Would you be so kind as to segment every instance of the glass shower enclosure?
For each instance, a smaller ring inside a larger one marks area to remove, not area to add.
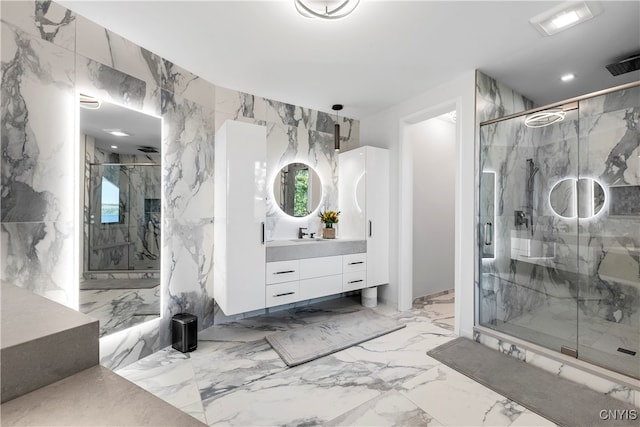
[[[481,123],[478,201],[479,208],[478,247],[478,320],[481,325],[635,378],[640,377],[640,81],[614,89],[574,99],[569,102]]]
[[[160,164],[113,164],[91,164],[88,191],[88,244],[86,248],[88,263],[87,267],[89,271],[147,270],[160,270],[161,229],[160,225],[161,175]]]

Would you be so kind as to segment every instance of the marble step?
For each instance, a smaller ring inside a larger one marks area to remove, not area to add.
[[[99,322],[83,314],[24,289],[2,282],[1,287],[1,325],[0,352],[1,402],[6,402],[99,364]]]
[[[186,427],[206,425],[104,367],[97,365],[67,378],[2,404],[0,408],[0,415],[3,427],[12,426],[176,426]]]

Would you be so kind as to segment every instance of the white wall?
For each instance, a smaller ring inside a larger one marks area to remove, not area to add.
[[[446,115],[424,121],[408,127],[407,134],[412,152],[413,172],[413,285],[412,299],[454,288],[455,178],[456,127],[454,123]]]
[[[361,144],[389,148],[390,152],[391,200],[390,284],[379,290],[381,301],[391,304],[396,304],[401,311],[411,307],[412,245],[412,166],[406,131],[407,126],[439,115],[452,110],[453,105],[457,113],[455,192],[455,286],[456,298],[455,307],[456,333],[472,338],[474,319],[474,252],[475,120],[475,70],[468,70],[448,82],[365,119],[361,120]]]

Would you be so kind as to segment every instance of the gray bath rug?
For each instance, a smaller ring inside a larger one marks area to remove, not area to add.
[[[354,313],[338,314],[324,321],[297,328],[292,330],[280,332],[268,336],[265,338],[288,366],[295,366],[375,338],[405,327],[404,323],[400,325],[397,320],[386,317],[366,309]]]
[[[466,338],[457,338],[427,352],[429,356],[517,403],[561,426],[629,426],[636,422],[630,419],[638,409],[617,399],[597,392],[579,384],[560,377]]]

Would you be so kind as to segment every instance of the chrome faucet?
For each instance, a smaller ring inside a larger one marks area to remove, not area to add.
[[[300,227],[298,233],[298,238],[301,239],[305,236],[309,234],[305,232],[309,230],[308,229],[303,227]]]

